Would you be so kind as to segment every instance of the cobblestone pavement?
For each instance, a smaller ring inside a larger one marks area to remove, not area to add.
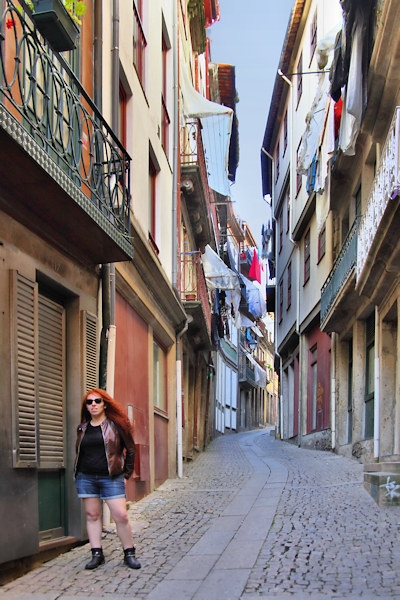
[[[184,478],[166,481],[159,489],[129,508],[138,557],[142,564],[142,570],[132,572],[123,565],[119,540],[112,526],[104,534],[103,546],[107,563],[94,571],[83,570],[90,553],[87,543],[64,554],[0,588],[0,596],[12,600],[74,600],[88,598],[170,600],[214,600],[253,600],[260,598],[331,600],[350,598],[400,598],[400,549],[399,542],[400,508],[380,509],[363,489],[363,468],[358,462],[325,452],[302,450],[293,445],[276,440],[266,429],[219,437],[191,463],[184,463]],[[261,501],[276,494],[276,500],[260,516],[260,532],[265,526],[265,532],[249,567],[249,545],[236,542],[238,557],[227,545],[241,539],[221,528],[222,523],[237,521],[236,532],[249,516],[262,506]],[[214,571],[213,587],[201,593],[201,579],[205,581],[217,562],[221,535],[226,537],[225,546],[233,559],[223,567],[232,582],[231,588],[218,575],[224,571]],[[242,492],[257,483],[260,487],[257,503],[243,509],[246,497]],[[174,575],[186,561],[195,574],[181,581]],[[194,549],[207,539],[213,539],[216,547],[202,552],[202,558],[193,553]],[[269,509],[271,515],[267,527],[263,521]],[[236,512],[226,513],[229,506],[238,508]]]

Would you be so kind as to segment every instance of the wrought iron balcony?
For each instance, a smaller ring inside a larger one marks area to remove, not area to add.
[[[192,337],[196,346],[204,348],[211,348],[211,309],[205,277],[201,260],[201,254],[199,251],[182,253],[181,262],[181,300],[183,301],[185,310],[192,318],[189,324],[189,333]]]
[[[357,277],[357,283],[362,277],[363,283],[373,290],[377,283],[380,273],[370,273],[373,261],[378,271],[382,272],[382,265],[390,259],[389,247],[398,245],[399,235],[397,223],[390,224],[394,211],[390,208],[396,206],[395,199],[400,192],[399,146],[400,140],[400,107],[396,107],[386,141],[382,152],[379,166],[376,173],[368,200],[365,212],[362,218],[358,232]],[[377,243],[380,248],[380,264],[374,259]]]
[[[321,293],[321,306],[320,310],[321,330],[326,325],[326,321],[330,312],[336,308],[335,305],[340,294],[349,280],[352,274],[354,274],[357,260],[357,234],[359,223],[359,218],[356,218],[349,232],[338,256],[329,275],[322,288]],[[349,300],[350,296],[347,296],[347,301]],[[340,306],[342,312],[344,307]]]
[[[238,367],[238,379],[242,386],[248,388],[257,387],[254,365],[250,361],[245,353],[241,351],[239,356]]]
[[[211,190],[209,189],[204,151],[201,134],[201,125],[199,119],[186,119],[185,126],[181,128],[181,187],[188,212],[191,226],[196,244],[197,248],[201,249],[213,242],[213,229],[211,219],[211,211],[213,210],[211,202]]]
[[[23,10],[17,1],[7,0],[1,17],[0,52],[1,75],[0,88],[0,147],[1,167],[6,179],[2,201],[2,208],[41,235],[62,244],[64,249],[72,255],[84,257],[85,262],[96,263],[130,259],[134,255],[130,237],[130,157],[102,116],[64,58],[50,49],[37,33],[28,10]]]

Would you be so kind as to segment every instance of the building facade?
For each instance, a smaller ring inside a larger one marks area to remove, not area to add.
[[[1,479],[0,510],[8,543],[0,549],[0,564],[36,558],[86,539],[85,520],[75,492],[73,475],[76,429],[80,419],[81,400],[86,390],[99,386],[108,390],[124,407],[133,425],[137,451],[134,477],[127,483],[127,499],[137,500],[180,471],[182,460],[205,446],[214,433],[214,398],[211,323],[212,307],[200,259],[206,243],[218,248],[217,206],[211,200],[211,188],[197,164],[194,181],[196,202],[189,201],[189,166],[183,141],[187,132],[182,73],[186,71],[201,97],[206,96],[208,75],[206,27],[219,17],[218,2],[180,2],[157,0],[152,3],[86,0],[86,14],[73,20],[60,0],[54,0],[60,27],[54,27],[35,2],[2,1],[0,125],[2,163],[0,169],[0,232],[2,260],[0,273],[2,390],[0,400],[2,430],[0,467]],[[188,272],[186,257],[193,258]]]
[[[398,54],[398,13],[394,1],[360,2],[349,0],[341,3],[295,2],[282,54],[264,140],[263,161],[264,192],[273,196],[276,231],[276,290],[277,356],[281,371],[281,396],[279,420],[282,438],[296,440],[304,446],[310,439],[314,446],[330,448],[365,463],[365,486],[379,503],[398,503],[397,482],[399,477],[398,294],[399,245],[395,232],[398,225],[398,184],[399,88],[395,67]],[[302,115],[308,114],[306,126],[298,113],[308,86],[308,101]],[[305,79],[307,71],[318,72]]]
[[[262,148],[263,194],[272,198],[274,255],[270,271],[269,289],[275,304],[275,333],[276,363],[280,376],[280,392],[278,432],[282,439],[293,439],[301,446],[331,448],[331,383],[330,379],[331,337],[320,329],[320,290],[329,272],[331,263],[330,250],[325,240],[329,234],[330,223],[324,217],[329,196],[329,174],[321,170],[316,178],[315,164],[326,162],[327,135],[324,128],[324,120],[329,82],[328,70],[332,60],[335,35],[341,25],[341,11],[339,3],[319,1],[312,2],[295,1],[289,22],[276,77]],[[322,125],[318,135],[314,131],[316,122]],[[309,177],[310,164],[313,171]]]
[[[345,63],[348,76],[338,102],[342,102],[341,119],[332,171],[331,199],[332,229],[331,242],[334,260],[331,271],[322,289],[321,304],[321,328],[331,333],[333,341],[332,363],[336,412],[335,442],[338,452],[355,457],[365,464],[365,486],[379,503],[399,502],[396,488],[399,477],[399,337],[398,329],[399,297],[399,243],[396,233],[399,221],[398,192],[399,86],[394,67],[398,54],[398,12],[395,3],[387,1],[376,4],[369,1],[361,9],[354,2],[345,7],[343,29],[340,34],[347,44],[348,56]],[[336,68],[333,81],[338,82]],[[352,104],[354,97],[357,101],[357,108]]]

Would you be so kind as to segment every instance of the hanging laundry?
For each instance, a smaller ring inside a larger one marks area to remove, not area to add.
[[[261,285],[261,270],[259,261],[258,256],[257,249],[254,249],[253,257],[252,260],[248,275],[249,278],[258,281]]]

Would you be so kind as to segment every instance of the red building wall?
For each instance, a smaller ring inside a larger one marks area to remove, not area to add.
[[[149,386],[148,359],[148,327],[146,323],[122,297],[117,292],[115,310],[116,334],[116,354],[114,394],[116,399],[124,405],[127,411],[130,404],[133,408],[133,426],[135,442],[137,446],[136,477],[127,483],[127,499],[136,500],[150,492],[150,474],[149,451],[150,446],[149,429]]]

